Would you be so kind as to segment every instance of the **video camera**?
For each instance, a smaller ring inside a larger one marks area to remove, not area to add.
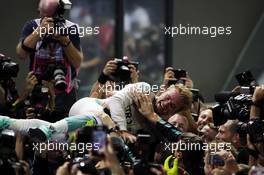
[[[250,107],[252,103],[252,95],[240,94],[241,93],[231,92],[222,92],[215,95],[215,100],[219,103],[212,107],[214,122],[215,126],[218,126],[223,124],[229,119],[233,120],[237,119],[244,122],[248,121],[250,116]]]
[[[19,71],[19,65],[16,63],[11,61],[11,58],[7,57],[4,55],[0,53],[0,78],[1,80],[5,80],[9,79],[13,77],[17,77],[17,75]]]
[[[246,123],[242,122],[239,122],[237,126],[237,131],[241,136],[245,136],[246,138],[246,134],[249,134],[250,138],[250,140],[253,144],[256,143],[264,143],[264,121],[263,121],[259,119],[253,119],[255,120],[250,120],[250,121]]]
[[[236,75],[235,74],[236,79],[238,82],[240,86],[256,86],[256,81],[254,77],[251,72],[252,71],[246,70],[248,71],[245,71]]]
[[[129,59],[116,59],[115,60],[117,63],[117,67],[116,71],[113,75],[114,77],[114,81],[119,82],[126,82],[126,83],[130,81],[131,79],[130,74],[130,70],[128,66],[129,65],[134,65],[138,71],[138,68],[139,62],[131,61],[127,60]]]
[[[217,126],[224,124],[228,119],[237,119],[240,121],[245,122],[249,120],[250,114],[250,108],[252,104],[252,96],[256,87],[252,85],[257,85],[255,79],[250,71],[246,71],[236,75],[236,78],[238,82],[241,87],[239,92],[234,92],[224,91],[219,93],[215,95],[215,99],[218,104],[217,104],[212,108],[214,120],[214,124]]]

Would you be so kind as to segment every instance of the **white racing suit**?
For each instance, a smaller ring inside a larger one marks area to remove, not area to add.
[[[120,130],[127,130],[127,126],[125,114],[125,109],[133,103],[133,101],[129,93],[129,92],[134,91],[140,92],[150,93],[150,85],[146,83],[141,82],[141,83],[130,84],[126,86],[120,91],[117,92],[112,96],[106,99],[99,99],[87,97],[81,99],[76,102],[71,108],[69,112],[69,117],[63,119],[54,123],[51,123],[43,120],[35,119],[13,119],[9,117],[5,116],[0,116],[0,130],[5,129],[10,129],[18,132],[27,133],[30,128],[37,128],[41,129],[49,140],[56,140],[66,133],[70,132],[87,125],[102,125],[101,120],[96,116],[99,112],[103,112],[104,110],[103,106],[105,105],[109,108],[111,115],[112,120],[119,126]]]

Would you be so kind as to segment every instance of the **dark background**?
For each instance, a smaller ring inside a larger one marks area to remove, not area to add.
[[[234,84],[233,74],[244,70],[248,68],[252,69],[254,75],[258,77],[263,69],[264,33],[263,14],[264,0],[174,0],[174,25],[187,24],[201,26],[225,26],[227,25],[232,27],[232,34],[228,36],[223,36],[212,38],[205,36],[179,36],[173,38],[173,57],[171,58],[175,67],[183,68],[187,69],[195,83],[195,88],[200,89],[205,96],[207,100],[212,101],[213,94],[218,91],[231,88]],[[20,1],[9,0],[1,2],[0,18],[1,18],[0,38],[0,52],[12,57],[20,66],[20,72],[16,82],[19,89],[23,87],[25,76],[28,70],[28,61],[18,60],[15,53],[15,48],[17,44],[22,26],[28,20],[38,17],[37,8],[38,1],[34,0]]]

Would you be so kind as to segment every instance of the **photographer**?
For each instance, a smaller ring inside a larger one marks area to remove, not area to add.
[[[55,93],[54,88],[52,82],[42,81],[42,88],[46,90],[43,92],[36,91],[36,87],[33,91],[34,86],[30,85],[30,83],[34,83],[37,84],[37,81],[35,76],[33,74],[33,78],[29,79],[27,79],[29,86],[32,86],[32,92],[30,91],[31,93],[27,99],[25,106],[25,114],[27,119],[36,118],[46,120],[44,121],[54,122],[58,120],[58,116],[55,115],[60,113],[56,112],[55,106]],[[30,78],[30,75],[29,77],[26,78]],[[59,114],[61,115],[63,115],[63,114]]]
[[[238,131],[238,120],[228,120],[227,122],[219,127],[218,134],[216,135],[216,139],[231,143],[237,150],[238,152],[236,159],[238,163],[248,164],[249,155],[247,149],[246,150],[245,140],[242,136]]]
[[[62,15],[67,5],[68,1],[64,0],[40,0],[39,7],[40,18],[28,21],[24,26],[22,30],[20,41],[17,46],[17,55],[23,59],[30,58],[30,64],[29,68],[37,77],[40,83],[46,75],[49,78],[54,76],[55,81],[59,81],[56,78],[57,75],[63,75],[64,87],[56,90],[56,109],[67,112],[76,99],[76,89],[75,78],[77,75],[77,70],[80,66],[83,56],[81,51],[79,34],[77,32],[73,34],[68,31],[78,31],[78,26],[70,21],[63,19]],[[47,69],[53,65],[53,70],[51,75],[47,75]],[[68,33],[64,33],[67,28]]]
[[[11,60],[11,58],[6,56],[5,55],[0,53],[0,100],[1,98],[0,107],[0,114],[3,115],[8,115],[13,117],[17,117],[16,111],[17,112],[16,105],[17,99],[18,101],[19,96],[18,92],[16,88],[16,84],[14,80],[15,77],[17,77],[19,70],[19,65]]]
[[[0,114],[3,115],[7,115],[11,116],[16,117],[16,109],[14,105],[19,96],[18,92],[16,88],[16,85],[14,80],[10,78],[11,79],[0,80],[0,82],[1,96],[2,100],[0,104]]]

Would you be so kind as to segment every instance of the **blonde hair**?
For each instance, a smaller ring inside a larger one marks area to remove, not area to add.
[[[173,89],[177,89],[179,91],[180,97],[181,100],[183,104],[183,109],[181,110],[184,110],[191,109],[192,101],[192,93],[188,88],[181,84],[176,84],[178,85],[171,85],[168,89],[168,90]]]

